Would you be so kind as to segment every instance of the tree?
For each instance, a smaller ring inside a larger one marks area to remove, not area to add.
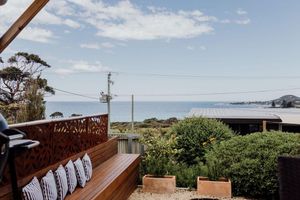
[[[275,108],[276,106],[275,102],[273,100],[272,102],[272,107]]]
[[[285,100],[283,100],[281,104],[282,109],[283,108],[287,108],[287,101]]]
[[[55,112],[50,115],[50,116],[52,119],[57,118],[63,118],[63,113],[58,111]]]
[[[46,93],[51,94],[55,93],[53,88],[48,85],[46,79],[41,78],[42,71],[51,66],[41,59],[38,55],[25,53],[26,52],[19,52],[14,55],[8,59],[7,64],[4,68],[0,70],[1,85],[0,92],[0,108],[2,113],[5,117],[14,119],[13,122],[20,122],[36,120],[45,118],[45,107],[44,96]],[[17,111],[12,113],[9,108],[10,108],[12,104],[17,105],[13,108]]]
[[[78,114],[75,113],[71,114],[70,118],[71,117],[77,117],[82,116],[82,114]]]

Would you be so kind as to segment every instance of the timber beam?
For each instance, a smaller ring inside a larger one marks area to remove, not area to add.
[[[33,2],[23,13],[14,23],[3,35],[0,39],[0,55],[3,51],[15,38],[23,29],[33,18],[49,1],[50,0],[34,0]]]

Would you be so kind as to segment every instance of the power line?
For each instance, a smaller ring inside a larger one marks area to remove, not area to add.
[[[98,100],[100,99],[96,97],[94,97],[89,96],[82,94],[76,93],[64,90],[56,88],[53,88],[54,90],[65,93],[70,94],[76,96],[78,96],[91,99]]]
[[[152,97],[167,96],[207,96],[222,95],[241,94],[260,93],[270,92],[289,91],[296,90],[300,90],[300,88],[283,88],[281,89],[269,89],[261,90],[243,91],[224,92],[219,92],[201,93],[185,93],[175,94],[134,94],[136,96],[145,96],[149,97],[154,96]],[[53,88],[54,90],[72,95],[91,99],[95,100],[99,100],[99,98],[90,96],[83,94],[72,92],[56,88]],[[114,96],[131,96],[132,94],[118,94]]]
[[[269,76],[263,75],[265,76],[250,75],[244,76],[246,75],[210,75],[190,74],[173,74],[153,73],[138,73],[134,72],[116,71],[89,71],[81,72],[77,71],[79,72],[72,72],[64,74],[60,74],[62,75],[67,76],[73,75],[92,74],[106,74],[110,73],[118,75],[135,76],[145,76],[152,77],[173,78],[195,78],[216,79],[300,79],[300,76],[294,75],[281,75]],[[54,71],[49,71],[44,73],[45,75],[49,75],[53,74],[55,75],[59,75],[59,73],[58,73]],[[10,72],[9,74],[14,74],[14,72]],[[19,75],[19,72],[15,74]]]
[[[239,94],[259,93],[270,92],[287,91],[296,90],[300,90],[300,88],[287,88],[283,89],[272,89],[260,90],[246,91],[228,92],[221,92],[203,93],[188,93],[182,94],[184,93],[178,94],[133,94],[136,96],[205,96],[222,95]],[[116,96],[131,96],[131,94],[120,94]]]
[[[249,76],[241,75],[211,75],[183,74],[171,74],[151,73],[137,73],[133,72],[115,71],[110,72],[113,73],[117,75],[139,76],[161,77],[165,77],[184,78],[208,78],[227,79],[237,79],[235,78],[242,79],[300,79],[300,76],[290,75],[282,76],[284,75],[276,76],[260,76],[252,75],[254,76],[247,75]]]

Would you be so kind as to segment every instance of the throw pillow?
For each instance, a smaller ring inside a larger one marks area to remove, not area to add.
[[[74,163],[75,170],[77,179],[79,186],[84,187],[86,183],[86,178],[82,162],[79,157]]]
[[[37,177],[34,177],[29,184],[28,184],[22,189],[22,193],[24,200],[39,200],[43,199],[42,191],[40,185],[39,181],[38,181]]]
[[[82,161],[83,165],[87,181],[89,181],[91,179],[92,175],[92,165],[91,160],[87,153],[83,156]]]

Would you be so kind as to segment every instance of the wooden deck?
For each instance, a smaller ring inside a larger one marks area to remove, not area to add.
[[[108,114],[97,115],[55,120],[44,120],[13,125],[11,128],[17,128],[27,133],[27,137],[31,139],[40,141],[40,145],[36,148],[29,150],[16,158],[16,168],[19,193],[23,187],[31,181],[35,175],[39,180],[50,170],[55,171],[59,165],[64,165],[70,160],[74,161],[82,157],[86,153],[90,156],[93,168],[93,174],[92,179],[88,182],[84,188],[77,187],[73,194],[68,194],[66,199],[79,199],[124,200],[128,198],[137,186],[140,158],[139,154],[118,154],[118,137],[108,137],[107,131],[108,123]],[[0,198],[5,200],[12,199],[12,191],[7,166],[4,175],[4,180],[0,185]]]

